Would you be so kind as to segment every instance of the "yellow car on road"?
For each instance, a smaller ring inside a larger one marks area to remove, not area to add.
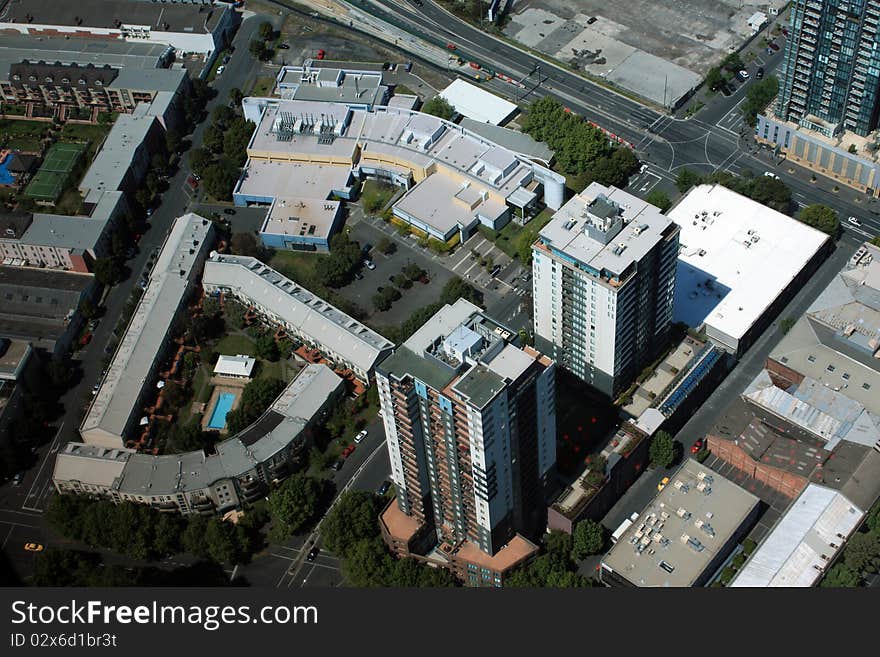
[[[38,552],[43,551],[44,547],[43,545],[35,543],[27,543],[23,546],[25,551]]]
[[[664,477],[657,486],[657,488],[658,492],[663,490],[669,482],[669,477]]]

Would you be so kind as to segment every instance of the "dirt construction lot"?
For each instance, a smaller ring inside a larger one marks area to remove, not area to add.
[[[660,103],[682,95],[699,82],[708,70],[730,52],[737,49],[753,32],[747,25],[749,17],[757,11],[767,12],[768,5],[782,4],[781,0],[739,2],[735,0],[526,0],[515,4],[505,32],[522,43],[597,76],[606,78],[627,89]]]

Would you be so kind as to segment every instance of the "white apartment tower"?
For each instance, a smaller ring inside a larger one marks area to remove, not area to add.
[[[398,506],[402,512],[435,531],[437,540],[455,546],[467,541],[492,556],[517,533],[535,536],[542,530],[546,508],[544,490],[556,461],[555,366],[550,359],[529,347],[518,348],[518,334],[487,317],[476,306],[463,299],[445,306],[391,356],[377,366],[376,376]]]
[[[655,207],[624,191],[592,183],[588,188],[568,201],[542,230],[532,249],[533,266],[534,327],[536,347],[579,378],[612,397],[623,391],[665,344],[672,319],[676,264],[679,247],[679,227]]]

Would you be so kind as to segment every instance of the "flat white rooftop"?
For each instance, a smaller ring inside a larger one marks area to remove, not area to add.
[[[701,185],[692,189],[667,215],[681,227],[675,296],[674,319],[695,328],[705,324],[739,341],[830,237],[798,221],[719,185]]]
[[[457,79],[438,94],[450,103],[458,113],[473,120],[494,125],[499,125],[503,123],[517,111],[518,106],[463,80]]]
[[[238,185],[235,193],[248,196],[327,199],[334,190],[340,190],[346,187],[351,176],[350,168],[330,165],[294,163],[280,161],[250,160]]]
[[[245,377],[250,377],[255,364],[255,358],[244,355],[222,355],[221,353],[213,370],[214,374]]]
[[[340,203],[335,201],[305,198],[290,198],[278,197],[273,203],[260,232],[294,237],[319,238],[328,238],[340,208]]]
[[[865,513],[839,492],[811,482],[798,497],[731,583],[730,587],[809,587],[814,585],[844,542],[839,535],[848,537],[854,530]]]

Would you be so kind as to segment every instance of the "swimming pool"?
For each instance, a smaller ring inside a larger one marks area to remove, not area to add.
[[[218,430],[223,429],[226,425],[226,415],[230,410],[235,401],[236,397],[235,393],[228,393],[224,392],[219,394],[210,417],[206,428]]]

